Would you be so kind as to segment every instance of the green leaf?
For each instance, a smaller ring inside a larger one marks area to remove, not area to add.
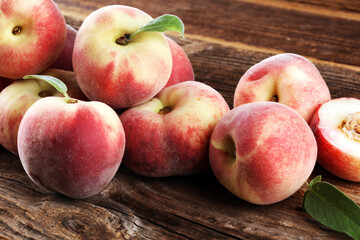
[[[322,177],[323,176],[319,175],[317,176],[310,182],[309,187],[311,188],[314,183],[319,182],[321,181]]]
[[[51,76],[43,75],[27,75],[22,78],[24,79],[34,79],[41,80],[45,81],[51,85],[58,91],[64,95],[66,99],[66,102],[69,102],[70,97],[68,96],[67,91],[68,89],[66,85],[59,79]]]
[[[147,24],[140,27],[140,29],[130,36],[130,39],[140,32],[144,31],[149,32],[158,32],[173,31],[177,32],[181,34],[181,37],[184,37],[184,33],[185,29],[184,25],[181,19],[178,17],[174,15],[169,14],[165,14],[152,20],[148,23]]]
[[[345,233],[355,239],[360,239],[360,209],[359,205],[330,183],[319,181],[322,179],[317,177],[309,184],[309,189],[305,192],[303,206],[306,212],[316,220],[330,228],[339,232]]]

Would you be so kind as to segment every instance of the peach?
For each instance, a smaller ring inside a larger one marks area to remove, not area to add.
[[[26,112],[19,126],[18,141],[19,158],[26,172],[34,183],[48,190],[60,193],[73,198],[85,198],[98,193],[112,180],[121,163],[125,146],[125,139],[123,127],[115,111],[104,103],[98,102],[86,102],[73,100],[67,103],[64,98],[56,97],[47,97],[36,101]]]
[[[170,49],[163,33],[157,32],[141,32],[134,37],[131,41],[126,44],[122,43],[121,39],[127,39],[132,34],[139,30],[141,26],[146,24],[153,19],[144,12],[138,9],[131,7],[119,5],[111,5],[99,9],[91,13],[83,22],[79,29],[75,40],[73,58],[73,65],[75,74],[80,87],[89,99],[103,102],[117,109],[130,107],[141,104],[149,100],[157,94],[166,84],[170,76],[172,67],[172,58]]]
[[[63,49],[60,55],[57,59],[49,68],[60,69],[69,71],[73,71],[72,58],[74,46],[74,44],[77,32],[74,28],[67,24],[66,26],[67,32],[67,37],[64,48]]]
[[[192,65],[187,55],[181,46],[176,43],[175,41],[168,37],[165,38],[168,42],[171,51],[172,57],[172,71],[169,79],[166,85],[164,86],[166,87],[185,81],[191,81],[195,80],[194,72],[192,66]]]
[[[2,0],[0,6],[0,76],[5,78],[14,79],[18,79],[29,74],[37,74],[47,69],[59,56],[65,44],[66,38],[66,26],[64,17],[53,1],[49,0]]]
[[[318,161],[326,170],[339,177],[351,181],[360,182],[360,129],[359,125],[360,121],[360,100],[353,98],[346,98],[344,97],[331,100],[323,104],[314,115],[310,125],[316,138],[318,147]]]
[[[256,64],[247,70],[240,80],[236,88],[234,98],[234,107],[246,103],[262,101],[275,101],[286,105],[292,108],[296,111],[309,123],[315,111],[319,108],[321,104],[331,99],[329,90],[325,82],[320,73],[313,63],[305,58],[299,55],[289,53],[285,53],[270,57]]]
[[[160,92],[157,97],[141,105],[129,109],[119,115],[124,127],[127,141],[124,159],[124,164],[132,171],[141,175],[153,177],[162,177],[176,175],[187,175],[199,172],[209,167],[208,152],[210,137],[212,131],[215,125],[224,114],[229,111],[229,107],[223,97],[214,89],[209,86],[199,82],[191,81],[186,81],[167,87]]]
[[[315,139],[310,128],[303,118],[291,108],[279,103],[271,102],[257,102],[240,105],[228,112],[218,123],[214,129],[211,138],[209,159],[211,167],[216,177],[222,185],[235,195],[240,198],[252,203],[262,205],[275,203],[284,200],[296,192],[305,182],[312,172],[316,162],[317,148]]]

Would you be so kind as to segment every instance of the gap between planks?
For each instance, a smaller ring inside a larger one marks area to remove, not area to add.
[[[299,3],[288,1],[285,2],[280,0],[264,0],[260,1],[256,0],[236,0],[239,2],[245,2],[254,4],[259,5],[272,6],[270,7],[282,8],[287,10],[291,10],[296,11],[309,13],[313,14],[326,16],[334,18],[340,18],[350,20],[360,20],[360,13],[355,13],[338,10],[334,10],[328,9],[325,7],[316,6],[307,4]]]

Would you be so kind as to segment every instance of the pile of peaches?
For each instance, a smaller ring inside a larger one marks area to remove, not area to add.
[[[208,85],[195,81],[192,65],[181,46],[161,32],[142,32],[130,39],[128,36],[153,19],[148,14],[136,8],[119,5],[106,6],[91,13],[83,22],[78,31],[67,25],[63,16],[52,0],[1,0],[0,11],[0,144],[19,157],[26,173],[40,187],[75,198],[85,198],[100,192],[113,178],[121,163],[136,174],[151,177],[162,177],[195,174],[210,167],[221,184],[238,197],[255,204],[270,204],[283,200],[297,191],[311,175],[317,159],[324,168],[339,177],[354,181],[360,181],[360,101],[352,98],[331,99],[328,87],[314,64],[302,56],[286,53],[270,57],[249,68],[239,81],[234,94],[234,106],[231,110],[220,93]],[[60,93],[57,88],[42,80],[42,76],[55,82],[59,79],[66,84],[65,92]],[[124,38],[130,40],[125,44],[121,44]]]

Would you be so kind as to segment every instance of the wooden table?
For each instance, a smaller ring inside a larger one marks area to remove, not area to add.
[[[148,178],[135,175],[122,166],[110,184],[100,193],[87,199],[77,200],[46,192],[31,182],[25,173],[18,158],[1,148],[0,159],[0,239],[348,239],[345,235],[330,230],[314,220],[302,210],[302,200],[305,190],[304,186],[291,197],[279,203],[267,206],[258,206],[250,204],[235,197],[219,184],[210,170],[193,176],[160,178]],[[360,97],[360,2],[355,0],[260,0],[179,0],[175,1],[157,0],[122,1],[118,0],[55,0],[68,23],[78,29],[86,16],[91,12],[103,6],[111,4],[123,4],[140,8],[154,17],[167,13],[175,14],[183,20],[186,27],[185,38],[180,40],[175,34],[169,34],[185,49],[193,65],[197,81],[203,82],[218,90],[232,107],[233,93],[239,79],[249,67],[265,58],[278,53],[291,52],[302,55],[314,62],[327,82],[333,98],[343,96]],[[311,178],[319,174],[323,175],[323,179],[334,184],[360,204],[360,188],[359,184],[337,179],[317,165]]]

